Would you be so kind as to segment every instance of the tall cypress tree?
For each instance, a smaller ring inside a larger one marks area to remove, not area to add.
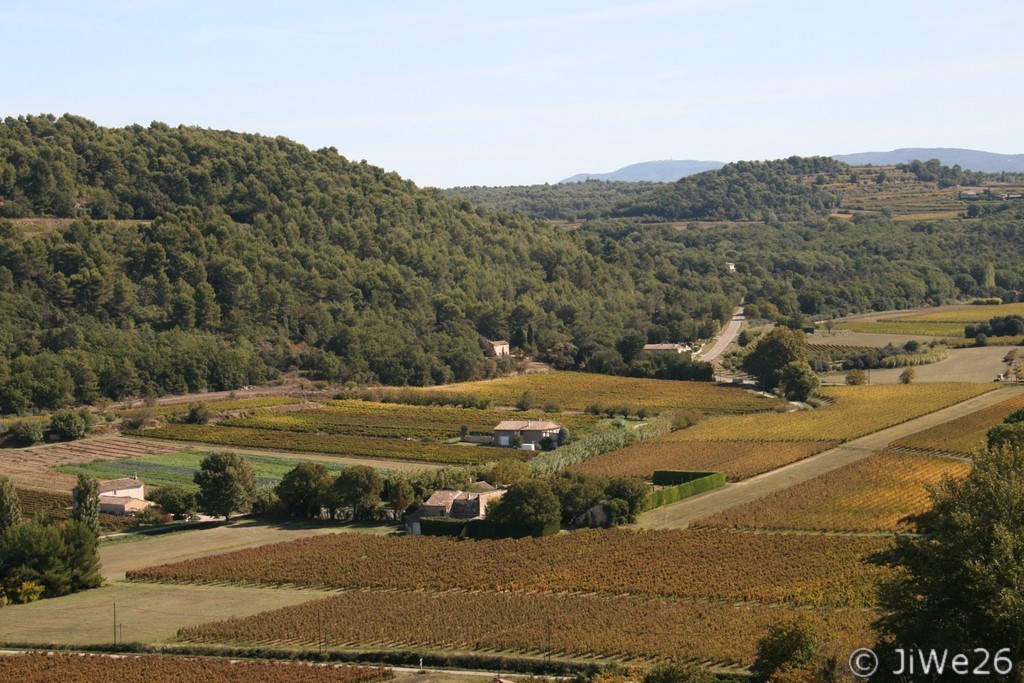
[[[99,522],[99,484],[96,479],[81,473],[78,477],[78,483],[74,490],[74,496],[75,504],[72,515],[73,519],[86,525],[94,534],[98,534],[100,529]]]
[[[0,533],[20,523],[22,519],[20,501],[16,490],[12,482],[8,477],[0,476]]]

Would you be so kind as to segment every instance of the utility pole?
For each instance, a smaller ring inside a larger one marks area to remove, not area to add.
[[[117,636],[118,632],[117,627],[116,604],[114,601],[113,606],[113,628],[114,644],[117,645]]]

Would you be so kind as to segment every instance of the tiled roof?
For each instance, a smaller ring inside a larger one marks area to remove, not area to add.
[[[143,486],[143,482],[138,479],[128,478],[99,481],[99,492],[101,493],[123,489],[131,489]]]
[[[547,431],[560,429],[560,425],[551,421],[515,420],[507,420],[499,423],[494,429],[496,431],[523,431],[527,430],[532,431]]]
[[[453,490],[441,489],[434,492],[424,504],[426,506],[440,506],[449,509],[452,503],[462,492],[458,490]]]

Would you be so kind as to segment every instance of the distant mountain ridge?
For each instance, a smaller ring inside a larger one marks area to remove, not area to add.
[[[927,161],[931,159],[939,159],[942,164],[951,167],[958,164],[962,169],[989,173],[1004,172],[1024,172],[1024,154],[1004,154],[957,148],[903,148],[886,152],[868,152],[840,155],[832,155],[834,159],[853,165],[892,165],[916,160]]]
[[[609,173],[584,173],[575,175],[558,182],[561,183],[574,183],[595,180],[635,182],[647,181],[652,182],[673,182],[687,176],[710,170],[716,170],[721,168],[726,164],[718,161],[682,160],[660,160],[632,164]]]
[[[1024,154],[1004,154],[958,148],[901,148],[886,152],[867,152],[837,155],[831,155],[833,159],[852,165],[893,165],[917,160],[926,161],[937,158],[945,166],[959,165],[962,169],[989,173],[1006,172],[1024,172]],[[575,183],[593,180],[632,182],[674,182],[684,177],[710,170],[718,170],[726,164],[716,161],[680,160],[662,160],[632,164],[609,173],[585,173],[574,175],[558,183]]]

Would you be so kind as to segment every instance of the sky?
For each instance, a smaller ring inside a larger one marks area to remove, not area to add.
[[[663,159],[737,160],[889,150],[901,147],[960,147],[1006,153],[1024,153],[1024,93],[1018,69],[1024,61],[1024,4],[995,0],[978,9],[962,2],[930,1],[657,0],[630,2],[588,0],[305,2],[134,0],[51,2],[4,0],[0,5],[0,36],[7,62],[0,85],[0,116],[73,113],[109,127],[160,122],[288,137],[312,148],[335,147],[344,156],[382,166],[424,186],[505,185],[553,182],[577,173],[607,172],[632,163]]]

